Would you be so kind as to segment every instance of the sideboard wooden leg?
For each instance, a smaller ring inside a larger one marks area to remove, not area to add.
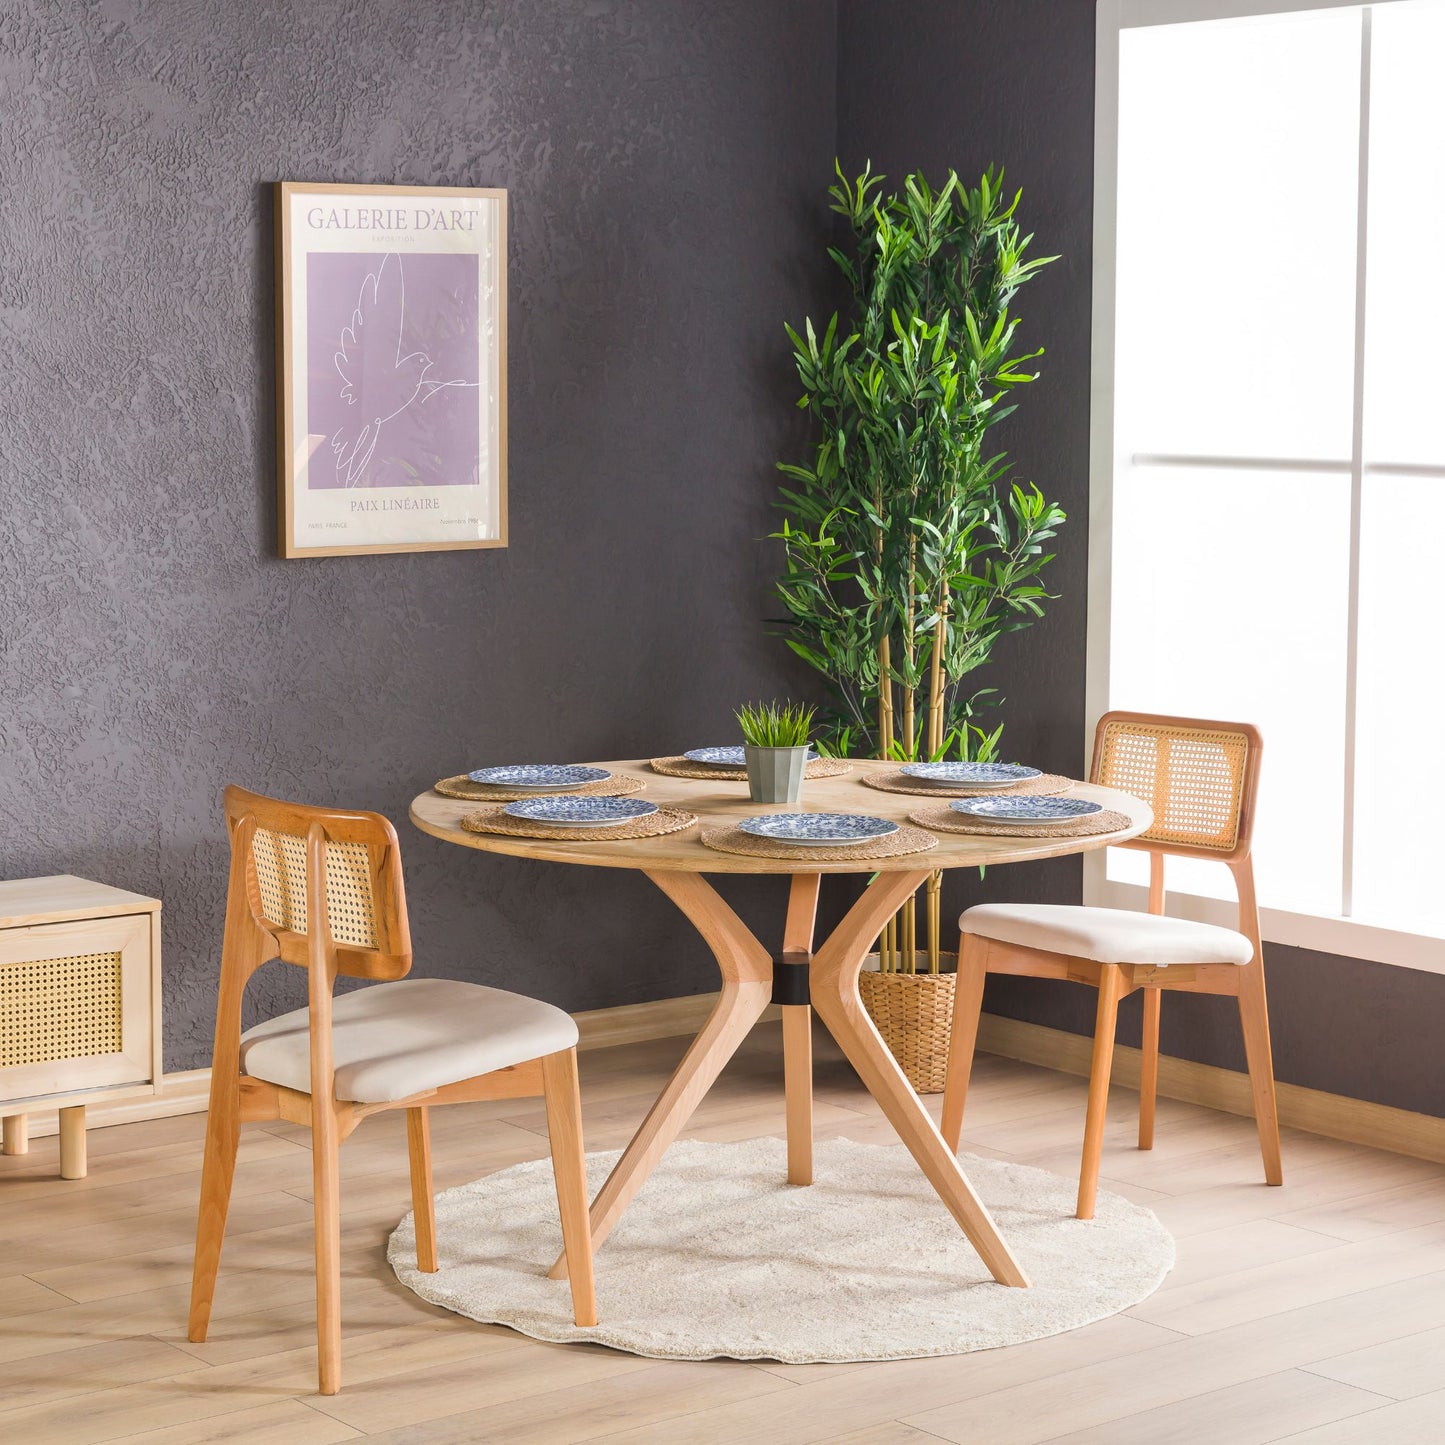
[[[27,1115],[19,1114],[5,1117],[3,1121],[3,1154],[8,1155],[23,1155],[29,1152]]]
[[[60,1170],[62,1179],[77,1180],[85,1177],[87,1173],[87,1152],[85,1107],[82,1105],[59,1109],[60,1150],[61,1162]]]

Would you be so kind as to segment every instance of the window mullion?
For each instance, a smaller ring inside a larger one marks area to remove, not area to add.
[[[1371,8],[1362,7],[1359,93],[1359,132],[1352,436],[1344,715],[1341,914],[1348,918],[1353,912],[1355,831],[1358,665],[1362,508],[1363,500],[1365,367],[1371,63]]]

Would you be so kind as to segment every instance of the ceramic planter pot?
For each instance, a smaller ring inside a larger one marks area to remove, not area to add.
[[[794,803],[799,800],[805,767],[809,751],[808,746],[786,747],[758,747],[745,744],[744,751],[751,801],[765,803]]]

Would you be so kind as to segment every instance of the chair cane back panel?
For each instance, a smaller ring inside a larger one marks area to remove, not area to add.
[[[1131,793],[1149,803],[1155,816],[1152,826],[1134,840],[1136,845],[1188,850],[1224,858],[1247,852],[1259,747],[1258,732],[1245,725],[1113,713],[1101,719],[1096,737],[1093,781]]]
[[[340,975],[390,981],[407,976],[411,966],[411,944],[398,844],[393,826],[382,815],[287,803],[233,786],[226,788],[225,803],[233,854],[232,881],[244,897],[251,925],[271,940],[258,943],[264,958],[278,957],[297,966],[310,965],[308,851],[312,837],[322,851],[326,919],[324,944]],[[236,943],[245,936],[238,916]]]
[[[329,932],[335,942],[366,948],[378,946],[368,846],[364,843],[328,841],[325,846],[325,891]],[[301,936],[307,933],[307,899],[306,838],[257,826],[252,837],[252,859],[266,920]]]

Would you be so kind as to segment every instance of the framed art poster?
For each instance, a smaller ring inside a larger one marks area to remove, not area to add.
[[[281,183],[277,195],[280,552],[289,558],[506,546],[506,191],[490,189]]]

